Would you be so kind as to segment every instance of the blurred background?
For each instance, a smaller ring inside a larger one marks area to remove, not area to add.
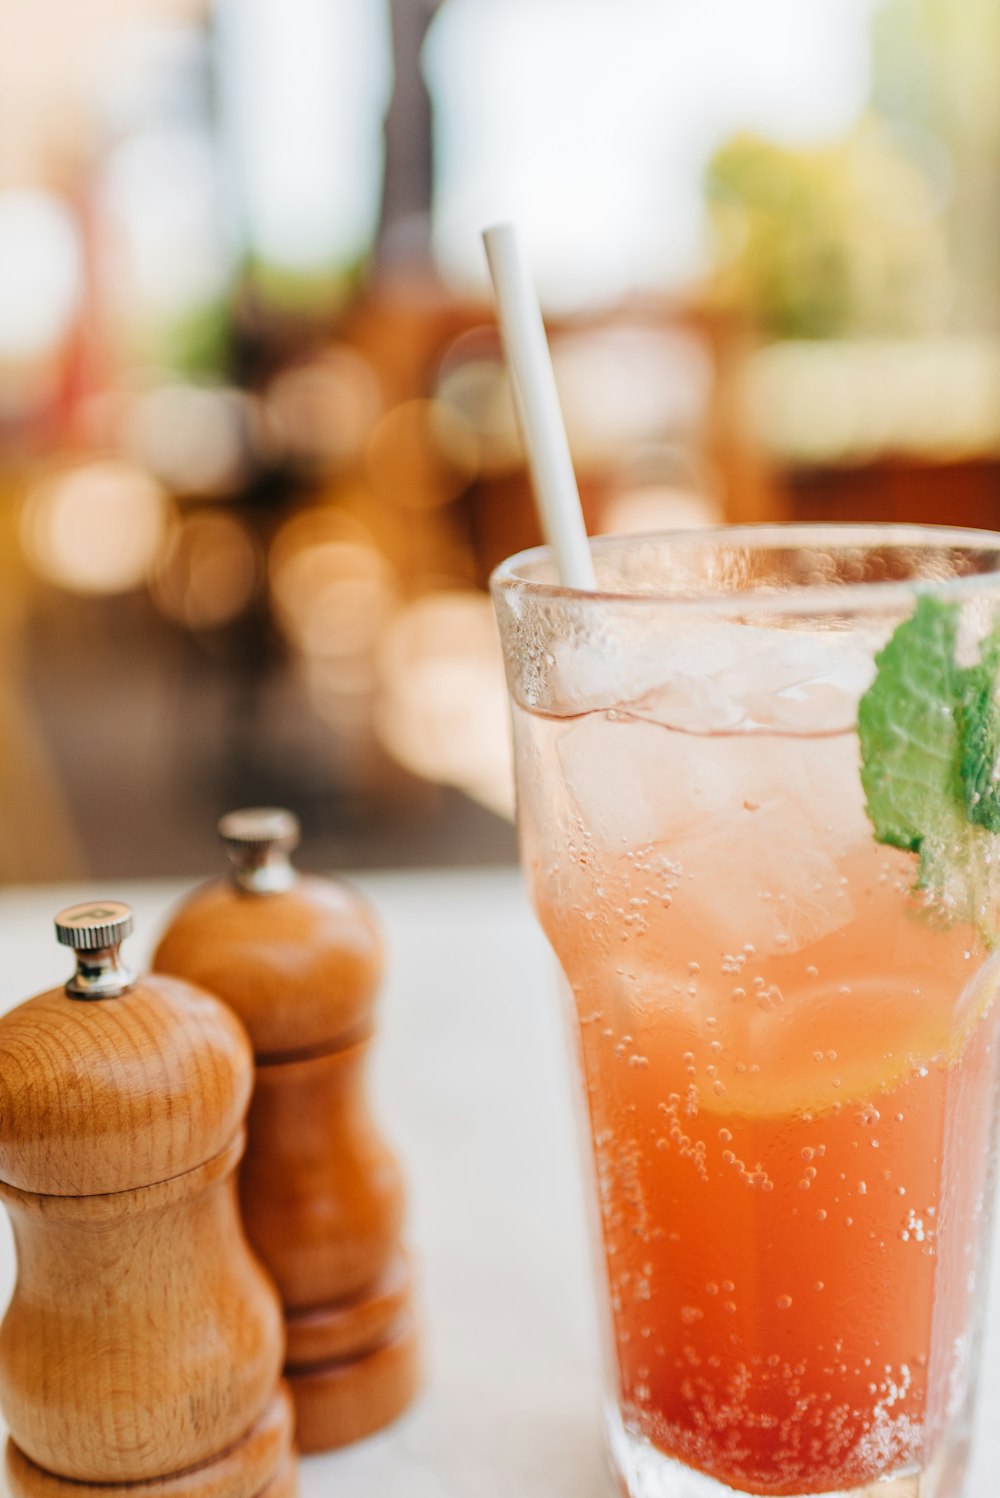
[[[289,804],[306,824],[305,863],[320,867],[505,861],[514,855],[504,687],[485,581],[496,561],[539,540],[494,328],[479,230],[491,220],[518,220],[543,299],[589,525],[595,534],[773,518],[914,519],[995,527],[1000,516],[1000,8],[991,0],[221,0],[0,0],[0,881],[189,873],[214,866],[213,820],[245,803]]]

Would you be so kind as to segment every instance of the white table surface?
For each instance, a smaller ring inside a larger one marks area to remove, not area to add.
[[[372,1080],[378,1116],[405,1165],[410,1185],[409,1236],[417,1258],[426,1341],[427,1387],[411,1411],[389,1430],[344,1451],[302,1463],[302,1498],[608,1498],[599,1431],[600,1376],[568,1076],[550,958],[513,871],[459,871],[367,875],[354,880],[373,900],[382,920],[390,959]],[[127,899],[136,913],[137,934],[126,950],[134,964],[147,957],[181,884],[124,884],[0,891],[0,1011],[66,977],[69,954],[53,942],[51,918],[61,906],[97,894]],[[998,1498],[1000,1484],[1000,1297],[986,1335],[984,1379],[968,1498]],[[0,1225],[0,1305],[6,1300],[14,1274],[10,1236],[5,1219]]]

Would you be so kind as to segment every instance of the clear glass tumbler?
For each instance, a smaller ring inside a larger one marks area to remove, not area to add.
[[[962,1492],[988,1247],[997,1066],[1000,752],[1000,536],[922,527],[755,527],[594,542],[597,592],[561,588],[546,549],[512,558],[492,578],[512,701],[522,859],[535,908],[561,966],[571,1004],[591,1155],[609,1366],[608,1443],[618,1482],[629,1498],[710,1498],[732,1493],[950,1498]]]

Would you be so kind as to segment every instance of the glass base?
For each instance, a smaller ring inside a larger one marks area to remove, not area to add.
[[[616,1408],[610,1404],[605,1411],[607,1441],[612,1471],[623,1498],[747,1498],[747,1492],[706,1476],[661,1452],[644,1437],[626,1429]],[[897,1474],[852,1489],[793,1496],[797,1498],[959,1498],[963,1490],[969,1449],[968,1431],[961,1430],[942,1446],[930,1467],[922,1471]],[[772,1495],[755,1494],[752,1498],[776,1498]]]

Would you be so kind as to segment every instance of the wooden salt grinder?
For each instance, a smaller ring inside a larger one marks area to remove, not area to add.
[[[217,999],[163,975],[135,979],[119,959],[119,945],[133,928],[129,906],[112,901],[74,906],[55,918],[58,940],[76,950],[77,971],[64,987],[41,994],[0,1018],[0,1194],[13,1221],[18,1278],[0,1333],[0,1402],[8,1423],[7,1480],[14,1498],[288,1498],[297,1490],[290,1401],[279,1381],[284,1341],[276,1294],[241,1235],[234,1185],[252,1079],[252,1059],[245,1033]]]
[[[298,822],[290,812],[258,809],[230,813],[218,826],[233,865],[233,877],[197,890],[175,916],[155,955],[154,966],[206,987],[232,1006],[250,1033],[257,1059],[257,1082],[248,1122],[248,1147],[240,1174],[240,1198],[249,1239],[278,1285],[284,1302],[288,1345],[286,1371],[296,1407],[298,1445],[306,1453],[334,1448],[369,1434],[395,1418],[415,1396],[419,1376],[408,1264],[400,1245],[404,1201],[398,1166],[369,1119],[363,1087],[363,1069],[372,1036],[372,1008],[381,967],[381,944],[371,915],[361,897],[338,882],[299,875],[288,858],[298,841]]]

